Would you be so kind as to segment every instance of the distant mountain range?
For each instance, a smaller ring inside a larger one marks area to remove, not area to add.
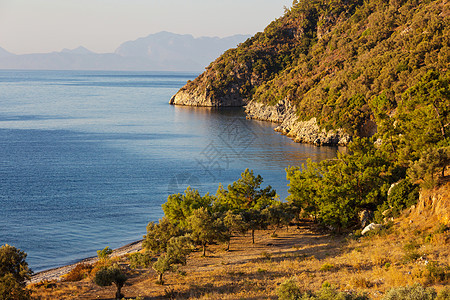
[[[226,50],[235,47],[251,36],[247,35],[235,35],[223,38],[213,37],[205,37],[195,38],[191,35],[183,35],[166,32],[160,32],[132,41],[128,41],[120,45],[114,53],[95,53],[81,46],[74,49],[64,49],[58,52],[15,55],[0,47],[0,69],[74,70],[125,70],[148,71],[201,71]]]

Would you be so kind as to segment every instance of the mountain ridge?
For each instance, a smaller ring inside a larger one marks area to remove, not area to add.
[[[58,70],[115,70],[138,71],[202,71],[210,61],[231,47],[235,47],[249,36],[245,35],[235,35],[223,38],[213,37],[203,37],[195,38],[191,35],[181,35],[165,31],[153,34],[131,41],[124,42],[112,53],[96,53],[82,46],[72,49],[65,48],[59,52],[39,53],[16,55],[0,47],[0,69],[31,69],[39,70],[43,69]]]

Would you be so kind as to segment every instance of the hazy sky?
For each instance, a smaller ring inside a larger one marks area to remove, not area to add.
[[[293,0],[0,0],[0,47],[17,54],[58,51],[64,48],[72,49],[81,45],[95,52],[113,52],[122,42],[146,36],[161,31],[167,31],[183,34],[191,34],[196,37],[203,36],[217,36],[221,37],[237,34],[253,34],[264,29],[266,25],[283,14],[283,6],[291,6]]]

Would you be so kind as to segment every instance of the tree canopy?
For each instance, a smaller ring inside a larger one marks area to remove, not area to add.
[[[29,291],[25,290],[26,282],[31,278],[32,270],[28,267],[28,263],[26,261],[27,254],[23,251],[7,244],[0,247],[0,299],[29,299],[30,297]]]

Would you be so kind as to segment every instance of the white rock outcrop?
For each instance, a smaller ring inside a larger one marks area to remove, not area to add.
[[[364,235],[368,232],[382,227],[384,225],[372,223],[368,225],[362,230],[361,234]]]
[[[337,145],[346,146],[351,140],[351,136],[347,134],[341,129],[327,131],[324,129],[320,129],[315,117],[307,121],[299,121],[296,112],[296,108],[286,100],[283,100],[273,106],[269,106],[253,101],[250,102],[246,107],[247,118],[280,123],[280,125],[274,129],[291,138],[296,142],[313,144],[318,146],[323,145]]]

